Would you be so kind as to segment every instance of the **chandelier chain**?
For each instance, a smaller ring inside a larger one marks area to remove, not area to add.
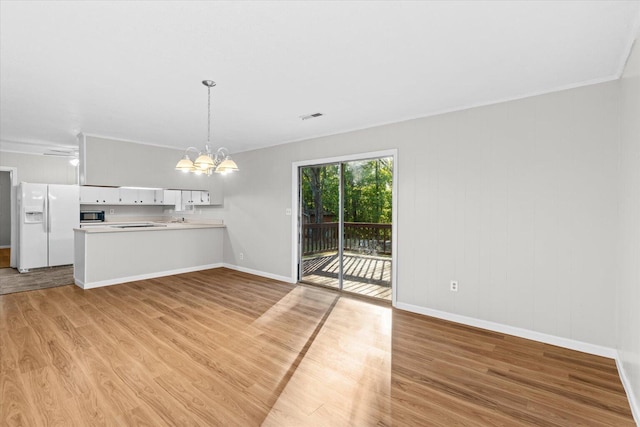
[[[211,120],[210,103],[210,92],[211,88],[209,86],[208,89],[208,126],[207,143],[211,142],[210,141],[210,124]]]

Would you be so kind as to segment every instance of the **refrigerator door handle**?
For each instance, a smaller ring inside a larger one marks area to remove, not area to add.
[[[46,231],[48,234],[51,230],[51,223],[50,219],[51,217],[49,208],[50,208],[49,198],[47,197],[44,202],[45,208],[45,215]]]

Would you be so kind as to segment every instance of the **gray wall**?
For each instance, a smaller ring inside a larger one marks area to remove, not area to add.
[[[13,153],[0,151],[0,166],[13,167],[17,168],[17,181],[22,182],[60,184],[77,184],[77,174],[76,167],[69,164],[69,159],[65,158],[49,156]]]
[[[6,171],[0,171],[0,247],[11,245],[11,185],[10,172]]]
[[[620,138],[619,227],[619,277],[617,289],[618,293],[616,306],[617,322],[618,349],[624,372],[635,397],[635,406],[640,410],[640,118],[640,47],[637,41],[620,83],[620,105],[621,117]]]
[[[285,216],[285,209],[291,207],[291,162],[394,148],[398,148],[398,302],[476,318],[607,347],[615,347],[614,289],[616,236],[612,231],[617,218],[616,174],[618,158],[614,143],[618,124],[618,85],[611,82],[468,110],[243,153],[233,156],[243,170],[225,183],[225,208],[219,211],[228,227],[224,262],[280,276],[291,276],[291,259],[296,249],[291,247],[291,217]],[[460,280],[460,291],[452,294],[448,289],[450,279]]]
[[[84,137],[85,143],[80,137],[81,171],[80,181],[84,185],[155,187],[173,189],[208,190],[211,196],[212,203],[221,203],[223,180],[219,174],[208,176],[183,173],[175,170],[175,165],[184,155],[184,151],[126,141],[116,140],[88,135]]]

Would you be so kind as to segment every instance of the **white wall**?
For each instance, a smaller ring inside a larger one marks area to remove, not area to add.
[[[636,39],[636,45],[628,61],[623,77],[620,82],[620,107],[621,115],[620,138],[619,211],[619,277],[617,289],[618,293],[616,306],[617,320],[618,349],[624,373],[635,402],[636,411],[640,410],[640,118],[640,47]],[[636,412],[636,417],[640,417],[640,412]]]
[[[14,167],[17,168],[17,181],[22,182],[60,184],[77,184],[77,168],[69,164],[69,159],[67,158],[39,155],[13,153],[0,151],[0,166]]]
[[[394,148],[398,148],[398,303],[434,309],[608,347],[615,347],[613,281],[615,274],[616,173],[617,153],[614,147],[618,121],[617,83],[613,82],[374,128],[237,154],[234,158],[243,170],[225,182],[225,207],[219,211],[229,229],[224,251],[226,263],[279,276],[291,277],[291,217],[285,216],[285,209],[291,207],[291,162]],[[460,280],[460,291],[452,294],[448,289],[450,279]]]

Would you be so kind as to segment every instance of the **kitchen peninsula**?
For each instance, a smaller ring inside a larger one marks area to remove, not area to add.
[[[212,268],[221,267],[223,259],[222,254],[223,238],[225,226],[221,223],[209,223],[203,224],[181,223],[138,222],[136,223],[105,223],[101,225],[74,229],[75,260],[74,265],[74,282],[81,288],[86,289]]]

